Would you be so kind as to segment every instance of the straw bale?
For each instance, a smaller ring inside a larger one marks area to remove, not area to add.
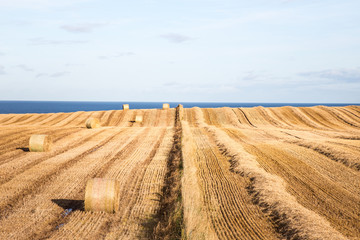
[[[29,151],[32,152],[45,152],[50,150],[52,145],[52,140],[50,136],[46,135],[32,135],[29,140]]]
[[[129,108],[129,104],[123,104],[123,110],[128,110]]]
[[[167,103],[164,103],[163,106],[163,111],[165,109],[169,109],[170,107],[171,106]]]
[[[90,118],[88,119],[87,119],[86,123],[86,127],[90,129],[91,128],[97,128],[101,126],[100,124],[100,120],[97,118]]]
[[[143,121],[143,116],[141,115],[137,115],[135,118],[135,122],[140,123]]]
[[[120,190],[118,181],[110,179],[98,178],[94,178],[89,180],[88,180],[85,191],[85,211],[90,211],[95,212],[100,211],[110,213],[116,212],[119,208],[119,196]]]

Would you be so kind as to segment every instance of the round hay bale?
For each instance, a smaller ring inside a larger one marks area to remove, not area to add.
[[[129,108],[129,104],[123,104],[123,110],[128,110]]]
[[[101,211],[109,213],[113,213],[119,209],[119,182],[115,180],[110,179],[98,178],[95,178],[88,180],[85,191],[85,211]]]
[[[91,118],[87,119],[86,123],[86,127],[90,129],[91,128],[96,128],[100,127],[100,120],[96,118]]]
[[[164,103],[163,106],[163,111],[165,109],[169,109],[170,107],[168,103]]]
[[[140,123],[143,121],[143,116],[141,115],[137,115],[135,118],[135,122]]]
[[[46,135],[32,135],[29,140],[29,151],[32,152],[45,152],[50,150],[52,145],[52,140],[50,136]]]

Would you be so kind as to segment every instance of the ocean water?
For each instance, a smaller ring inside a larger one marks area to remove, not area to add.
[[[92,102],[70,101],[0,101],[0,114],[17,113],[48,113],[65,112],[88,111],[118,110],[122,110],[122,104],[129,104],[131,109],[145,109],[162,108],[163,102]],[[344,103],[340,104],[336,103],[333,104],[329,103],[230,103],[208,102],[168,102],[172,108],[178,106],[176,105],[181,104],[186,108],[196,107],[207,108],[232,107],[232,108],[241,107],[257,107],[255,106],[272,107],[291,106],[298,107],[307,107],[320,105],[329,106],[336,106],[359,105],[360,104],[348,103]]]

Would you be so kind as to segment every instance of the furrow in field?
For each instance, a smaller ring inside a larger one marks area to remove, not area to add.
[[[41,120],[46,118],[47,117],[46,114],[31,114],[33,115],[29,118],[23,121],[17,123],[17,125],[31,125],[31,123],[37,121],[41,121]]]
[[[154,124],[156,121],[158,114],[158,109],[145,109],[143,115],[143,119],[142,126],[145,127],[151,126],[155,126]]]
[[[193,113],[192,109],[184,109],[184,118],[186,122],[188,122],[191,127],[195,127],[196,126],[195,123],[196,125],[195,115]]]
[[[84,127],[85,129],[85,123],[88,118],[92,117],[96,117],[97,113],[98,112],[79,112],[82,113],[77,116],[78,112],[74,112],[76,113],[72,113],[72,115],[76,115],[77,117],[72,116],[71,119],[73,120],[66,125],[69,126]]]
[[[176,113],[176,109],[171,109],[167,111],[166,112],[166,118],[162,117],[161,118],[162,121],[160,121],[160,126],[163,127],[173,127],[175,124]]]
[[[230,171],[231,167],[228,158],[224,157],[218,149],[213,147],[215,143],[204,129],[192,129],[192,132],[197,151],[196,156],[198,176],[200,179],[199,183],[202,187],[203,203],[207,209],[208,216],[219,239],[264,239],[266,236],[272,239],[278,239],[271,225],[264,216],[258,207],[253,204],[251,198],[247,192],[246,188],[249,180]]]
[[[222,111],[220,111],[218,110],[216,114],[225,115],[222,117],[227,119],[226,120],[222,120],[224,121],[223,124],[224,125],[231,127],[236,127],[243,128],[243,127],[234,110],[234,109],[227,107],[221,108]]]
[[[30,133],[35,131],[42,131],[45,129],[43,128],[34,128],[30,126],[20,126],[14,127],[9,126],[5,127],[2,127],[1,126],[0,131],[2,134],[0,134],[0,146],[5,146],[3,145],[8,144],[14,141],[20,137],[25,136]]]
[[[265,122],[269,123],[263,125],[274,125],[275,122],[279,125],[276,127],[284,128],[288,129],[293,127],[294,122],[298,122],[296,118],[288,111],[287,107],[279,107],[277,108],[269,108],[264,111],[268,114],[266,115],[265,113],[262,117],[265,124]],[[261,107],[252,108],[258,110],[258,115],[262,115],[261,112]],[[257,114],[253,114],[253,117],[259,117],[255,115]]]
[[[10,152],[0,156],[7,160],[1,161],[0,178],[0,185],[10,180],[15,176],[19,174],[47,159],[55,156],[66,151],[70,148],[76,147],[80,145],[85,141],[91,138],[95,134],[91,134],[83,132],[79,132],[79,129],[66,129],[62,130],[55,130],[48,133],[54,132],[54,146],[51,151],[47,152],[39,153],[33,153],[28,151],[18,150],[14,153]]]
[[[308,148],[313,150],[325,156],[334,161],[339,162],[345,165],[358,171],[360,171],[360,151],[346,146],[336,146],[336,144],[333,144],[329,142],[325,143],[320,143],[305,141],[295,141],[294,143],[300,146]]]
[[[85,185],[87,180],[95,176],[97,172],[102,171],[121,154],[128,145],[133,143],[134,138],[140,138],[142,130],[137,129],[113,130],[113,139],[104,145],[99,150],[94,151],[80,159],[73,166],[59,174],[48,184],[39,189],[37,194],[28,198],[22,205],[20,209],[16,209],[4,220],[0,224],[3,229],[11,228],[12,223],[21,222],[21,219],[28,219],[26,222],[21,224],[16,232],[11,232],[12,236],[17,237],[24,235],[31,239],[47,238],[53,233],[58,231],[63,225],[66,219],[70,217],[65,210],[80,211],[82,207],[82,201],[84,194]],[[47,211],[35,211],[38,209],[42,209]],[[36,207],[34,212],[34,205]],[[87,230],[91,229],[90,226]]]
[[[8,121],[9,121],[17,116],[17,114],[0,114],[0,125],[2,125],[6,123]]]
[[[265,121],[270,125],[277,127],[284,128],[289,128],[289,126],[288,125],[283,123],[282,119],[279,119],[273,112],[266,108],[260,106],[253,109],[256,109],[258,113],[261,117]]]
[[[108,120],[106,122],[106,126],[118,126],[118,125],[122,120],[127,113],[127,111],[121,110],[114,110],[109,116]]]
[[[2,128],[1,131],[5,133],[0,137],[0,151],[11,151],[13,150],[12,146],[17,145],[19,145],[16,147],[24,147],[28,145],[29,144],[21,144],[22,140],[27,139],[33,134],[44,134],[49,133],[54,131],[47,127],[45,128],[23,127],[13,127],[15,128],[10,128],[6,129]]]
[[[134,119],[135,121],[135,117],[138,112],[138,110],[125,110],[127,111],[123,111],[123,115],[121,115],[121,117],[117,119],[113,119],[117,121],[115,121],[115,126],[126,127],[131,127],[133,124]]]
[[[95,238],[100,235],[104,236],[123,239],[127,235],[137,236],[137,232],[130,228],[137,224],[136,227],[141,226],[141,221],[143,216],[139,214],[136,210],[143,205],[143,201],[138,202],[140,198],[148,201],[152,200],[147,198],[153,196],[150,194],[146,196],[144,186],[144,180],[148,174],[146,174],[148,167],[155,158],[160,143],[164,137],[165,129],[151,129],[147,129],[148,134],[139,139],[137,143],[132,144],[125,154],[116,158],[107,171],[100,173],[106,178],[115,179],[119,181],[121,186],[120,193],[120,210],[114,215],[109,215],[99,220],[94,220],[94,215],[89,213],[84,213],[77,215],[71,216],[68,221],[60,231],[54,234],[51,238],[56,239],[70,238],[69,231],[73,231],[77,233],[78,238],[85,238],[83,237]],[[85,218],[85,214],[87,218],[86,225],[103,225],[108,226],[100,232],[94,232],[90,233],[86,230],[90,227],[78,225],[79,217]],[[160,172],[165,166],[156,166]],[[146,212],[152,209],[145,208]],[[164,164],[167,160],[163,158]]]
[[[322,174],[307,162],[303,161],[299,156],[308,156],[309,159],[319,158],[319,156],[311,152],[307,152],[294,146],[287,145],[283,143],[282,148],[287,150],[282,150],[272,145],[259,144],[252,147],[247,146],[246,150],[258,157],[257,158],[259,163],[270,172],[281,176],[287,183],[288,188],[292,195],[294,195],[299,203],[306,207],[323,216],[330,222],[332,226],[340,232],[349,237],[360,237],[360,218],[358,214],[360,211],[359,201],[360,203],[360,197],[355,194],[355,190],[349,188],[351,185],[360,187],[360,175],[350,171],[338,164],[333,164],[327,159],[321,159],[328,164],[332,164],[333,169],[338,169],[337,175],[351,175],[351,184],[346,178],[342,178],[349,189],[344,189],[343,184],[339,184],[335,181],[336,176],[326,175]],[[311,164],[316,163],[312,159]]]
[[[156,127],[170,127],[174,126],[175,118],[175,109],[170,109],[166,110],[158,110],[158,113],[155,124],[153,125]],[[173,118],[171,117],[174,116]]]
[[[19,142],[18,140],[21,138],[28,138],[33,134],[50,134],[55,131],[59,128],[54,128],[56,129],[48,127],[36,127],[28,125],[26,126],[20,126],[12,127],[10,126],[6,128],[0,128],[2,133],[5,133],[0,136],[0,149],[4,148],[8,145],[12,144],[15,142]],[[68,129],[70,128],[65,128]]]
[[[52,122],[58,122],[60,120],[65,118],[69,114],[65,113],[55,113],[51,114],[47,114],[46,113],[47,117],[35,123],[37,124],[34,125],[43,126],[47,126],[51,125]]]
[[[322,111],[317,107],[299,107],[298,109],[310,119],[317,124],[322,126],[327,129],[339,129],[339,125],[333,124],[338,121],[335,120],[333,116]]]
[[[31,114],[16,114],[15,116],[7,121],[2,123],[2,125],[7,125],[12,124],[16,125],[16,124],[29,118],[33,115]]]
[[[264,129],[264,131],[268,133],[268,137],[262,140],[263,142],[267,141],[269,142],[274,140],[278,141],[282,140],[282,141],[295,144],[299,146],[305,147],[313,150],[325,156],[334,161],[339,162],[343,164],[348,167],[352,168],[359,171],[360,169],[360,142],[358,141],[340,140],[333,137],[325,132],[321,132],[296,130],[283,130],[279,131],[278,129]],[[251,137],[254,142],[259,141],[259,139],[255,139],[253,133],[249,132],[247,135]],[[331,132],[332,134],[335,132]]]
[[[232,139],[223,131],[217,128],[204,124],[201,110],[195,109],[198,122],[212,134],[216,140],[219,147],[224,150],[224,153],[231,158],[232,168],[235,172],[245,176],[249,176],[251,184],[250,193],[254,191],[254,201],[264,208],[263,210],[269,212],[273,218],[277,231],[287,238],[329,239],[330,237],[338,239],[345,239],[341,233],[335,230],[325,218],[299,204],[294,196],[287,191],[289,187],[280,177],[275,174],[271,174],[266,171],[262,167],[258,165],[258,159],[255,154],[249,154],[243,147],[243,146]]]
[[[344,107],[337,107],[339,108],[335,108],[340,111],[341,111],[350,118],[354,121],[358,122],[360,119],[360,114],[357,113],[352,111],[351,110]]]
[[[168,122],[170,118],[173,111],[175,110],[171,109],[168,109],[170,110],[158,110],[156,118],[156,121],[154,125],[156,127],[167,127],[168,125]],[[168,126],[173,126],[174,125],[170,125]]]
[[[251,131],[246,134],[247,139],[240,135],[236,137],[236,131],[226,129],[227,134],[244,145],[246,150],[256,156],[258,161],[261,165],[267,171],[280,176],[286,181],[289,191],[303,205],[327,219],[335,229],[349,237],[359,237],[359,232],[355,229],[359,229],[359,218],[358,214],[360,206],[358,204],[360,200],[359,195],[360,175],[352,170],[333,162],[328,158],[322,156],[307,149],[282,142],[278,148],[279,141],[275,142],[271,138],[259,140],[252,137]],[[354,157],[358,159],[358,155],[354,153],[349,157],[349,151],[344,150],[338,153],[337,157],[342,157],[348,160]],[[303,137],[301,131],[297,131],[295,136]],[[324,142],[325,149],[329,149],[330,143]],[[304,131],[304,135],[307,138],[312,135],[308,132]],[[335,153],[332,148],[330,152]],[[324,136],[319,139],[326,139]],[[281,133],[276,135],[281,137]],[[285,136],[284,140],[288,141]]]
[[[321,106],[320,109],[328,113],[334,117],[339,123],[339,125],[344,125],[345,128],[349,127],[356,128],[360,128],[359,121],[359,119],[355,120],[348,116],[346,111],[342,111],[340,110],[344,108],[341,108],[325,107]]]
[[[349,106],[343,107],[346,109],[354,114],[354,115],[359,116],[360,114],[360,107],[358,106],[351,105],[353,106]]]
[[[105,118],[104,117],[107,111],[98,111],[97,113],[99,114],[95,116],[101,120],[104,120]]]
[[[47,159],[19,174],[14,177],[9,181],[0,186],[0,210],[3,212],[0,218],[4,218],[11,209],[27,195],[36,193],[36,190],[50,181],[52,177],[69,168],[75,163],[87,155],[98,150],[115,136],[111,134],[114,130],[98,130],[96,135],[91,137],[87,142],[69,150]]]
[[[82,116],[82,112],[75,112],[73,113],[62,113],[61,115],[54,119],[48,119],[48,121],[43,122],[40,124],[47,126],[61,126],[61,124],[63,121],[67,121],[69,118],[73,118],[74,115]]]
[[[8,138],[8,143],[1,145],[0,150],[0,166],[3,164],[11,161],[18,156],[21,155],[25,156],[29,150],[28,148],[30,136],[34,134],[47,134],[53,137],[53,143],[56,144],[59,139],[70,134],[80,131],[80,129],[71,129],[67,128],[65,129],[58,129],[54,130],[46,129],[38,129],[40,130],[35,129],[28,131],[14,139],[15,136],[11,136]]]
[[[208,220],[211,224],[211,229],[205,228],[205,232],[197,232],[196,236],[204,236],[205,238],[236,239],[263,239],[267,236],[273,239],[278,238],[270,222],[260,210],[260,208],[252,203],[252,199],[247,190],[249,179],[241,176],[235,173],[231,172],[231,165],[228,157],[225,157],[217,147],[210,133],[203,127],[206,126],[205,121],[202,117],[202,112],[199,108],[194,108],[195,119],[199,128],[192,128],[187,132],[191,132],[192,137],[186,136],[192,139],[195,156],[190,160],[187,154],[184,154],[184,164],[185,168],[190,168],[186,164],[196,163],[193,167],[197,172],[197,181],[200,188],[202,201]],[[212,234],[211,231],[215,231],[217,237]],[[185,212],[190,211],[185,208]],[[188,188],[184,185],[183,188]]]
[[[226,108],[215,108],[217,109],[211,108],[205,108],[201,110],[203,111],[205,118],[205,120],[208,124],[217,126],[224,125],[230,125],[230,121],[228,117],[228,114],[224,114],[224,113],[228,113]]]
[[[286,107],[282,108],[284,113],[282,117],[283,119],[287,119],[291,120],[292,124],[293,127],[297,129],[302,129],[305,127],[305,130],[309,130],[306,127],[308,127],[318,129],[322,129],[326,130],[328,128],[324,128],[323,126],[318,124],[307,116],[307,115],[300,111],[299,108],[293,107]],[[281,109],[273,108],[271,109],[275,112]]]
[[[109,111],[106,111],[102,118],[102,125],[105,126],[109,126],[110,121],[117,110],[113,110]]]
[[[203,112],[205,122],[210,125],[218,125],[218,123],[216,117],[210,115],[210,111],[213,109],[209,109],[205,108],[200,110],[204,111]]]
[[[120,206],[116,221],[112,222],[107,235],[105,239],[112,239],[116,237],[120,239],[127,239],[142,238],[144,233],[145,226],[147,222],[156,212],[159,207],[159,195],[161,192],[161,187],[163,186],[167,157],[171,148],[172,144],[173,129],[168,129],[162,128],[152,139],[151,144],[147,144],[150,151],[147,151],[143,157],[134,157],[134,159],[139,159],[135,166],[131,168],[130,174],[127,178],[121,177],[121,180],[118,178],[122,185],[129,187],[121,189],[121,193]],[[135,178],[131,176],[136,176]]]
[[[85,124],[86,119],[90,117],[92,113],[93,112],[86,112],[78,111],[80,112],[64,113],[59,116],[60,117],[54,118],[50,118],[45,121],[36,124],[39,124],[49,126],[84,126]]]
[[[79,117],[84,113],[82,112],[77,112],[73,113],[70,113],[64,118],[58,120],[60,121],[54,122],[50,125],[55,126],[65,126],[69,124],[70,122],[71,124],[73,120]]]
[[[234,125],[234,126],[242,128],[252,127],[247,121],[245,117],[244,116],[243,111],[242,113],[239,109],[235,108],[230,109],[232,110],[235,116],[236,121],[240,124],[239,125],[235,124]]]
[[[246,113],[244,112],[248,109],[242,108],[243,109],[239,108],[238,108],[236,109],[240,112],[241,116],[243,122],[245,122],[253,127],[257,128],[256,127],[252,122],[251,123]]]
[[[204,196],[203,187],[204,185],[198,176],[198,158],[195,158],[198,152],[196,143],[195,143],[189,122],[185,120],[181,122],[182,130],[182,137],[181,141],[182,145],[183,169],[183,175],[181,184],[183,205],[184,209],[184,239],[218,239],[217,235],[212,225],[211,221],[209,221],[208,216],[207,207],[203,203]],[[191,119],[189,117],[192,112],[190,109],[185,109],[187,117],[183,119]]]

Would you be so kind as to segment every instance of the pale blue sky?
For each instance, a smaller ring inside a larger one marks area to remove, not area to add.
[[[0,100],[56,100],[109,101],[201,101],[242,102],[336,102],[360,103],[360,0],[255,0],[251,1],[233,0],[143,0],[134,1],[102,0],[0,0]]]

